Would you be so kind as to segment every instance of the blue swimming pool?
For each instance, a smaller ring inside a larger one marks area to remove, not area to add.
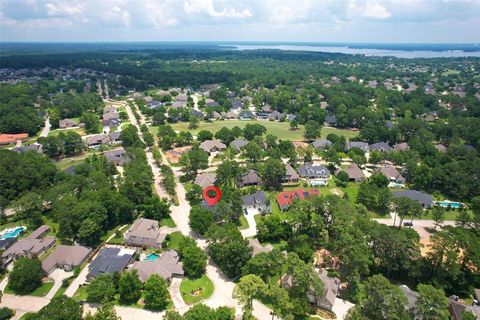
[[[454,202],[446,200],[444,201],[438,201],[437,204],[442,207],[446,208],[448,207],[457,209],[462,207],[462,204],[459,202]]]
[[[147,255],[145,260],[148,261],[154,261],[158,259],[159,257],[159,255],[155,253],[151,253]]]
[[[8,231],[2,234],[0,238],[2,240],[11,238],[15,238],[27,228],[23,227],[18,227],[16,228]]]

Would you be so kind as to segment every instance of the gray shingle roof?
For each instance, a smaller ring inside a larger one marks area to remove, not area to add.
[[[243,139],[234,139],[230,144],[230,146],[234,149],[238,151],[240,151],[240,149],[248,144],[248,141],[247,141]]]
[[[332,145],[332,142],[328,140],[324,139],[316,139],[312,144],[315,149],[326,149]]]
[[[364,152],[368,152],[369,150],[369,144],[365,142],[355,141],[350,141],[346,143],[346,147],[345,148],[347,151],[351,149],[352,148],[358,148],[364,151]]]
[[[306,164],[304,165],[303,165],[298,168],[298,172],[301,177],[312,178],[329,178],[330,176],[330,172],[326,167],[322,166],[315,166],[310,164]]]
[[[393,195],[394,198],[405,197],[418,202],[422,204],[425,207],[431,207],[433,204],[433,199],[431,195],[426,193],[414,190],[408,190],[406,191],[402,191],[394,192]]]
[[[258,191],[253,194],[246,195],[242,197],[242,202],[244,206],[252,206],[256,204],[265,204],[267,199],[265,193],[262,191]]]
[[[111,274],[115,272],[121,272],[128,265],[134,254],[134,250],[122,248],[112,247],[106,247],[101,249],[97,256],[88,267],[89,271],[87,278],[92,278],[104,273],[108,273]]]
[[[383,152],[392,150],[392,149],[387,143],[383,142],[380,142],[372,144],[369,146],[370,150],[374,150]]]
[[[137,261],[133,264],[132,269],[138,270],[139,279],[143,282],[147,281],[147,280],[151,275],[156,274],[160,276],[168,282],[173,276],[183,276],[184,272],[182,262],[179,261],[179,257],[176,251],[170,250],[171,251],[164,252],[157,260],[153,261]]]

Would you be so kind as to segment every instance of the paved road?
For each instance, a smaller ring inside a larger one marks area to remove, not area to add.
[[[2,301],[0,304],[0,306],[10,308],[16,310],[27,312],[38,312],[41,308],[49,303],[50,299],[45,297],[23,296],[19,296],[11,294],[3,294]]]
[[[432,220],[428,220],[414,219],[413,222],[413,226],[416,227],[431,228],[435,228],[435,222]],[[384,224],[392,226],[394,225],[394,218],[389,218],[391,219],[386,218],[388,219],[372,219],[382,224]],[[441,224],[443,226],[453,226],[455,225],[455,221],[446,221]],[[397,227],[400,223],[400,219],[397,217],[395,226],[396,225]],[[405,219],[404,222],[409,222],[412,220],[408,219]]]
[[[51,126],[50,122],[49,117],[46,117],[44,125],[40,134],[40,137],[47,137],[50,131]]]

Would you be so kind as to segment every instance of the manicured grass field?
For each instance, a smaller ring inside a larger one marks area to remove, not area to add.
[[[249,225],[248,222],[243,214],[240,217],[241,229],[248,229]]]
[[[52,288],[54,284],[54,282],[48,282],[44,283],[39,287],[32,292],[26,295],[38,297],[43,297],[48,294],[48,293]],[[7,285],[4,292],[10,294],[15,294],[9,286]]]
[[[58,136],[61,132],[66,133],[71,131],[76,132],[80,135],[82,136],[86,135],[84,128],[74,128],[70,129],[59,129],[51,130],[48,135],[49,136]]]
[[[75,293],[74,292],[73,298],[78,301],[86,301],[87,297],[87,289],[88,285],[84,285],[84,286],[79,287]]]
[[[290,130],[290,126],[289,122],[259,121],[251,120],[247,121],[237,120],[226,120],[224,121],[201,122],[198,128],[194,129],[188,129],[188,123],[182,122],[171,124],[174,130],[179,131],[190,131],[194,136],[201,130],[207,130],[215,133],[223,127],[231,129],[235,126],[242,128],[247,124],[252,124],[256,123],[265,126],[267,129],[267,134],[274,134],[278,139],[298,141],[304,140],[304,127],[300,125],[297,130]],[[348,139],[357,136],[358,132],[350,130],[333,128],[329,127],[322,128],[321,136],[324,137],[331,133],[344,136]],[[152,132],[155,136],[157,132],[157,128],[153,126]]]
[[[196,303],[209,297],[213,294],[214,288],[213,284],[209,278],[205,275],[198,279],[189,279],[187,278],[181,281],[180,290],[185,303],[190,304]],[[194,292],[197,292],[197,294],[193,295]],[[200,290],[200,292],[196,291]]]
[[[170,218],[163,218],[165,219],[161,219],[159,223],[160,226],[166,226],[172,228],[176,227],[176,225],[174,221]]]
[[[180,242],[183,238],[183,235],[178,231],[169,234],[170,239],[167,244],[167,248],[169,249],[178,251],[179,249]]]

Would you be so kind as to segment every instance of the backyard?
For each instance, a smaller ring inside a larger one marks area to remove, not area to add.
[[[291,130],[289,122],[261,121],[251,120],[247,121],[239,120],[227,120],[223,121],[200,122],[199,127],[195,129],[188,129],[189,122],[180,122],[171,124],[174,130],[179,131],[189,131],[195,135],[201,130],[206,130],[215,133],[223,127],[231,129],[235,126],[242,128],[247,124],[261,124],[267,128],[267,134],[272,134],[278,138],[278,139],[298,141],[304,140],[304,127],[300,124],[297,130]],[[322,127],[321,136],[324,137],[331,133],[344,136],[349,139],[358,135],[358,132],[346,129],[340,129],[329,127]],[[156,135],[158,128],[156,127],[152,127],[152,133]]]

